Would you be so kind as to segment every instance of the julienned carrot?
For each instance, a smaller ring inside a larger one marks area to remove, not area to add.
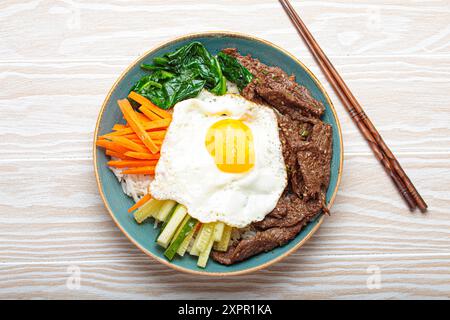
[[[151,130],[156,131],[156,129],[165,129],[170,125],[171,119],[159,119],[161,120],[156,120],[145,123],[143,126],[146,131],[150,131]]]
[[[142,146],[145,146],[141,140],[137,139],[129,139],[133,142],[138,144]],[[154,145],[161,146],[162,144],[162,140],[156,139],[155,139],[152,141],[156,144]]]
[[[143,106],[145,106],[150,110],[156,114],[163,118],[172,118],[172,114],[162,109],[155,105],[148,99],[144,97],[133,91],[129,93],[128,98],[133,100],[137,102]]]
[[[160,154],[158,154],[142,153],[138,152],[129,151],[125,153],[125,157],[126,156],[137,159],[148,160],[158,159],[160,158]]]
[[[153,139],[163,140],[165,138],[167,131],[168,130],[161,130],[157,131],[153,131],[147,133],[153,138],[151,139]]]
[[[147,122],[142,125],[144,129],[146,131],[158,129],[164,129],[168,127],[171,121],[171,119],[159,119],[161,120],[156,120]],[[133,129],[131,128],[127,128],[113,132],[107,135],[112,135],[117,136],[130,134],[134,133]]]
[[[155,167],[153,166],[149,166],[147,167],[143,167],[128,169],[122,171],[123,174],[144,174],[153,175],[155,171]]]
[[[127,128],[127,126],[123,124],[115,124],[112,129],[112,130],[116,131],[121,130]]]
[[[157,161],[158,160],[122,160],[118,161],[108,161],[108,166],[118,168],[132,168],[143,167],[152,166],[156,165]]]
[[[127,99],[123,99],[118,101],[119,106],[125,118],[132,129],[152,153],[155,153],[159,151],[159,148],[158,148],[145,130],[144,126],[142,124],[138,119],[130,103]]]
[[[150,110],[149,108],[144,105],[139,108],[139,109],[142,113],[146,115],[149,119],[153,120],[157,120],[163,118],[158,115]]]
[[[125,148],[124,147],[110,141],[104,140],[97,140],[96,144],[97,146],[105,148],[105,149],[113,151],[124,154],[124,153],[129,151],[129,149]]]
[[[166,134],[166,130],[162,130],[160,131],[154,131],[148,132],[149,136],[153,139],[158,140],[163,140]],[[139,139],[137,135],[134,133],[130,133],[132,134],[120,135],[123,137],[129,139]],[[102,136],[101,136],[98,138],[106,139],[110,136],[116,136],[111,133],[110,134],[106,134]]]
[[[112,136],[107,138],[109,140],[110,140],[115,143],[130,150],[140,152],[145,152],[147,151],[146,147],[135,142],[129,139],[119,136]]]
[[[138,119],[143,123],[145,123],[150,121],[153,119],[151,119],[144,114],[144,113],[137,112],[135,113]],[[127,124],[125,124],[123,128],[128,128],[131,127]]]
[[[143,123],[148,122],[154,119],[151,119],[144,114],[143,113],[135,112],[135,114],[139,120],[140,121]]]
[[[151,199],[151,198],[150,194],[146,194],[131,207],[128,210],[129,214],[130,213],[142,206],[144,204]]]
[[[163,140],[166,134],[166,133],[165,129],[164,131],[160,131],[148,132],[149,135],[152,139],[157,140]],[[131,139],[136,139],[138,138],[136,134],[131,134],[129,135],[124,135],[124,137]]]
[[[107,149],[105,153],[106,153],[106,155],[124,160],[130,160],[134,158],[125,155],[125,154],[110,150]]]

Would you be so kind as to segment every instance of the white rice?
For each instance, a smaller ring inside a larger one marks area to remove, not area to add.
[[[149,193],[149,187],[153,179],[150,175],[132,174],[133,175],[122,174],[121,171],[123,169],[114,168],[110,168],[117,178],[120,183],[124,193],[130,197],[136,202],[146,194]],[[111,158],[114,160],[118,160],[117,158]]]

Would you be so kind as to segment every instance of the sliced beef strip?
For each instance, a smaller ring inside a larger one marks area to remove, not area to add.
[[[320,197],[322,191],[326,190],[329,183],[330,169],[330,165],[332,153],[332,129],[330,125],[320,122],[312,127],[311,139],[298,149],[297,156],[297,163],[300,173],[292,179],[292,184],[296,183],[296,188],[293,190],[299,195],[300,191],[304,200],[308,200],[312,198],[316,198]]]
[[[255,230],[261,231],[276,227],[281,228],[291,227],[300,224],[302,225],[306,223],[322,210],[323,205],[321,199],[312,199],[308,201],[304,201],[288,191],[279,199],[279,200],[274,210],[266,216],[263,220],[252,224]]]
[[[306,200],[310,198],[316,198],[322,188],[328,186],[328,179],[330,172],[329,166],[331,158],[332,129],[330,125],[324,123],[319,120],[313,120],[306,118],[302,121],[292,120],[288,115],[278,115],[278,123],[281,142],[283,146],[283,156],[286,164],[292,191],[300,197],[304,197]]]
[[[295,112],[294,108],[284,109],[268,102],[280,112],[277,114],[280,139],[282,146],[283,155],[288,174],[288,185],[273,211],[268,214],[262,221],[251,224],[246,230],[253,230],[254,236],[244,238],[244,230],[241,234],[241,238],[235,239],[226,252],[212,251],[212,258],[221,264],[232,264],[246,259],[259,253],[271,250],[278,246],[284,245],[295,237],[305,224],[318,214],[322,210],[328,211],[325,205],[326,191],[328,187],[332,152],[332,128],[315,117]],[[257,84],[251,82],[243,91],[250,98],[249,94],[255,94],[251,100],[265,102],[253,87]],[[247,63],[246,67],[253,73],[252,69],[261,66],[260,62],[245,56]]]
[[[272,228],[261,232],[257,232],[255,236],[250,239],[244,239],[232,244],[226,252],[213,251],[211,255],[214,260],[222,264],[229,265],[246,259],[258,253],[269,251],[288,242],[295,237],[302,228],[302,224],[298,224],[291,227],[281,228]]]
[[[313,98],[306,88],[296,83],[294,76],[290,76],[278,67],[271,67],[261,63],[258,59],[254,59],[249,55],[245,56],[241,56],[235,48],[227,48],[222,52],[234,57],[254,75],[252,82],[243,90],[242,95],[248,99],[257,102],[265,101],[277,109],[283,114],[290,114],[293,119],[297,119],[302,116],[310,116],[318,118],[322,115],[325,109],[322,103]]]

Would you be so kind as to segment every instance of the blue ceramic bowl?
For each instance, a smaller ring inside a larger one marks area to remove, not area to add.
[[[210,259],[205,270],[196,266],[197,259],[188,255],[182,258],[177,257],[172,261],[168,261],[163,255],[163,250],[155,242],[158,230],[153,228],[153,223],[137,224],[127,210],[134,202],[124,194],[114,175],[108,168],[106,164],[108,160],[103,150],[95,147],[96,138],[111,131],[113,125],[121,120],[122,116],[116,101],[126,97],[132,85],[146,73],[140,67],[141,62],[151,62],[153,58],[174,50],[192,41],[201,41],[212,54],[218,53],[221,49],[229,47],[236,47],[242,55],[250,54],[268,65],[277,65],[289,74],[294,74],[298,82],[310,90],[312,95],[326,106],[326,111],[322,119],[333,126],[333,155],[331,165],[331,177],[327,195],[327,205],[331,206],[336,195],[342,172],[343,156],[343,148],[341,131],[336,112],[328,96],[315,76],[298,60],[291,54],[269,42],[247,35],[225,32],[211,32],[207,33],[192,34],[169,41],[149,51],[127,68],[114,85],[103,103],[96,126],[94,142],[94,167],[100,194],[108,211],[117,225],[130,240],[146,254],[175,269],[186,272],[219,276],[242,274],[264,268],[282,259],[300,247],[318,228],[324,219],[321,213],[314,219],[288,244],[231,266],[225,266],[217,263]]]

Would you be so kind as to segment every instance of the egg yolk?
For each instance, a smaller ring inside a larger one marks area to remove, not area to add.
[[[243,173],[253,168],[255,160],[255,155],[253,138],[251,130],[246,124],[239,120],[229,119],[224,119],[213,124],[208,130],[205,141],[206,148],[210,154],[214,159],[215,163],[219,170],[229,173]]]

